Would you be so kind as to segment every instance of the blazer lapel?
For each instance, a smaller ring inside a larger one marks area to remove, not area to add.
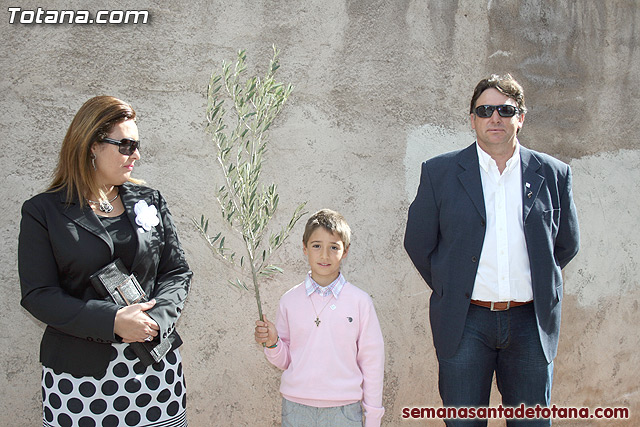
[[[133,263],[131,267],[132,272],[143,260],[145,256],[148,252],[153,234],[151,231],[145,232],[147,231],[140,232],[140,228],[135,221],[136,215],[134,209],[136,203],[140,200],[144,200],[145,199],[140,197],[140,193],[127,184],[123,184],[120,188],[120,195],[127,214],[137,238],[137,248]],[[151,204],[151,200],[146,200],[148,204]]]
[[[523,223],[526,223],[527,218],[532,208],[542,186],[544,182],[544,177],[537,173],[538,169],[542,166],[537,158],[533,156],[531,151],[521,146],[521,152],[520,150],[522,173],[523,197]]]
[[[459,174],[458,177],[465,190],[483,219],[486,220],[486,215],[479,164],[475,143],[461,152],[460,155],[459,165],[465,170]]]
[[[60,193],[61,204],[65,205],[62,209],[64,215],[66,216],[81,227],[102,239],[108,246],[112,257],[114,253],[114,248],[112,239],[94,212],[87,206],[81,207],[77,200],[68,205],[67,206],[65,200],[66,194],[63,192]]]

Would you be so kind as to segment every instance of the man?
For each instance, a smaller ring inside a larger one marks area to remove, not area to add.
[[[579,234],[576,210],[572,196],[570,167],[557,159],[522,147],[516,137],[523,125],[526,111],[522,87],[508,74],[502,77],[494,75],[477,83],[471,102],[470,119],[477,141],[465,149],[437,156],[423,163],[418,193],[409,210],[404,245],[416,268],[433,291],[430,300],[430,319],[439,367],[439,391],[445,407],[488,407],[492,380],[494,371],[504,406],[549,406],[553,372],[553,360],[557,353],[563,289],[561,269],[578,253]],[[486,426],[486,419],[464,423],[460,420],[446,420],[447,426]],[[536,425],[550,425],[550,420],[540,419],[529,423]],[[515,420],[507,420],[507,426],[520,424]]]

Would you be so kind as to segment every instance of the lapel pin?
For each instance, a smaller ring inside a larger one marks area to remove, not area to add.
[[[527,194],[527,197],[530,198],[531,198],[533,194],[530,190]]]

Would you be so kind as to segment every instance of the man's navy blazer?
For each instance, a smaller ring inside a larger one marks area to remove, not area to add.
[[[454,354],[461,339],[473,289],[486,229],[486,215],[476,143],[464,149],[440,155],[423,163],[420,183],[416,197],[409,209],[404,245],[412,261],[421,275],[433,291],[430,300],[429,314],[435,348],[440,357],[449,357]],[[524,233],[530,262],[535,311],[540,339],[545,356],[550,363],[557,354],[563,290],[562,270],[579,250],[579,233],[577,216],[572,194],[572,178],[569,166],[553,157],[521,147],[523,214]]]
[[[82,207],[76,201],[67,205],[65,191],[38,194],[23,204],[19,239],[18,263],[22,295],[21,303],[33,316],[47,325],[40,345],[40,361],[47,367],[77,375],[97,375],[105,371],[112,355],[111,344],[120,340],[114,333],[115,314],[119,307],[112,302],[102,300],[90,284],[88,277],[114,259],[114,246],[111,237],[89,206]],[[156,298],[156,305],[147,312],[160,326],[158,340],[170,340],[174,349],[183,342],[175,331],[175,324],[180,315],[189,290],[192,275],[178,240],[175,227],[165,201],[158,191],[142,186],[126,183],[118,190],[127,215],[136,233],[137,249],[131,270],[150,299]],[[139,228],[135,221],[134,205],[140,199],[157,208],[160,223],[147,232]]]

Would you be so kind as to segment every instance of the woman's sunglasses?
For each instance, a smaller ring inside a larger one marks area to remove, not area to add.
[[[475,112],[478,117],[485,118],[490,118],[493,114],[494,110],[498,111],[499,116],[504,117],[512,117],[520,111],[516,106],[505,104],[503,105],[481,105],[475,108]]]
[[[137,149],[140,150],[140,141],[129,138],[124,138],[118,141],[114,139],[104,137],[101,141],[118,146],[118,149],[121,154],[129,156],[133,154]]]

